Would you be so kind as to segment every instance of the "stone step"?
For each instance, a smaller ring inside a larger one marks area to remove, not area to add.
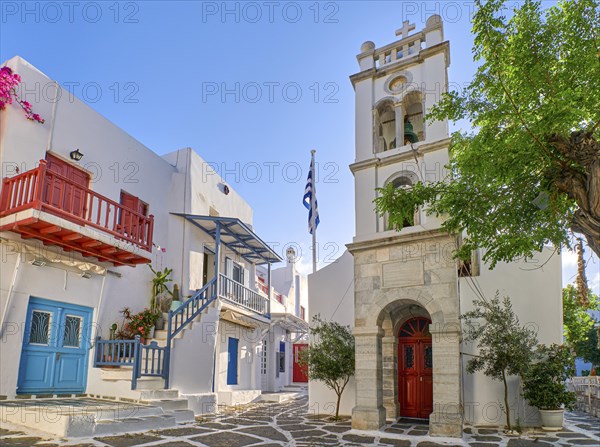
[[[145,405],[147,404],[139,403],[117,402],[115,405],[107,407],[99,407],[94,411],[96,421],[105,421],[120,420],[134,418],[139,418],[153,416],[159,416],[165,413],[160,407]]]
[[[295,392],[263,392],[261,395],[261,400],[268,402],[275,402],[279,403],[284,402],[295,399],[303,395],[303,393]]]
[[[94,428],[94,435],[109,435],[123,433],[145,432],[146,431],[156,429],[173,427],[177,425],[177,421],[175,415],[165,414],[154,416],[150,416],[110,420],[97,421]]]
[[[163,411],[184,410],[188,408],[188,403],[187,399],[183,398],[176,398],[174,399],[164,399],[148,400],[141,402],[144,404],[159,407],[163,409]]]
[[[175,416],[176,421],[178,424],[183,423],[191,422],[195,422],[195,416],[193,411],[189,409],[178,409],[180,410],[175,410],[168,412],[167,413],[167,414]]]
[[[141,391],[140,395],[140,399],[145,401],[148,400],[174,399],[179,398],[179,391],[176,389],[161,389],[159,390],[147,390]]]

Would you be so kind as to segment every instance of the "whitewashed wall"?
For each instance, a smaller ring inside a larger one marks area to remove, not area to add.
[[[313,316],[318,315],[323,319],[328,321],[332,320],[344,325],[354,327],[354,267],[352,255],[347,251],[331,264],[308,276],[309,313],[311,321]],[[315,381],[309,381],[309,412],[319,414],[335,414],[336,394],[321,382]],[[340,415],[351,415],[355,402],[355,384],[352,378],[342,396],[340,411]]]
[[[553,250],[546,249],[541,253],[535,256],[534,260],[528,262],[500,263],[491,271],[483,267],[480,276],[472,277],[473,281],[467,278],[460,278],[460,309],[462,314],[473,309],[473,300],[479,296],[475,291],[474,285],[479,287],[486,298],[492,298],[498,290],[501,298],[507,296],[511,298],[513,308],[521,323],[537,331],[540,342],[545,344],[562,343],[562,291],[561,259],[560,255],[552,254]],[[485,377],[482,373],[470,374],[465,370],[469,355],[462,355],[463,371],[463,397],[465,408],[465,421],[476,424],[499,425],[504,424],[504,415],[499,409],[499,403],[503,401],[503,384]],[[511,408],[515,422],[517,417],[522,426],[536,425],[539,416],[537,410],[528,406],[520,394],[519,381],[515,376],[509,380]],[[468,354],[476,353],[472,345],[463,344],[462,351]],[[550,260],[542,266],[551,255]]]
[[[142,144],[65,90],[23,59],[16,57],[5,63],[22,77],[24,89],[30,93],[22,98],[32,103],[34,110],[46,120],[45,125],[28,121],[19,106],[15,104],[0,112],[0,159],[4,177],[16,174],[16,167],[22,172],[35,168],[48,150],[69,160],[69,152],[77,148],[85,155],[78,165],[89,171],[92,180],[91,189],[117,202],[123,189],[149,204],[149,213],[155,215],[154,244],[166,248],[166,253],[153,249],[152,262],[157,268],[170,267],[174,269],[173,280],[179,284],[183,295],[189,295],[202,281],[202,255],[204,244],[215,245],[210,237],[171,212],[184,212],[208,215],[211,209],[222,216],[237,217],[248,224],[252,225],[252,209],[231,187],[228,196],[222,193],[223,180],[189,147],[161,157]],[[128,267],[115,267],[110,264],[102,264],[121,275],[93,276],[90,280],[52,267],[36,267],[26,264],[20,271],[13,288],[13,294],[6,320],[21,326],[24,322],[28,298],[34,296],[92,307],[97,328],[93,335],[108,337],[111,324],[122,321],[119,311],[126,305],[136,312],[150,305],[152,274],[146,266]],[[0,395],[14,396],[22,341],[20,333],[12,334],[5,330],[2,346],[2,358],[14,358],[14,362],[1,362]],[[2,244],[2,273],[0,281],[0,309],[4,308],[11,283],[19,245],[25,243],[15,233],[5,232],[1,235],[10,241]],[[182,361],[174,378],[188,392],[207,392],[207,385],[202,381],[193,382],[198,372],[197,363]],[[107,394],[107,383],[100,380],[99,370],[92,368],[92,356],[90,352],[87,392]],[[197,352],[206,350],[207,354],[199,354],[203,364],[213,366],[214,343],[203,345]],[[87,262],[96,262],[69,252],[68,257]],[[226,251],[222,259],[234,256]],[[59,248],[52,247],[53,252],[61,252]],[[99,309],[101,288],[103,299]]]

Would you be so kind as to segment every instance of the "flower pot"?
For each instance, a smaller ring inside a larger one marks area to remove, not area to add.
[[[148,334],[147,339],[153,339],[154,337],[155,327],[153,327],[155,326],[151,327]]]
[[[563,421],[564,409],[554,410],[543,410],[539,409],[540,412],[542,429],[548,431],[558,431],[562,429],[563,425]]]
[[[104,355],[103,357],[103,361],[106,362],[112,362],[113,360],[113,356],[109,355]],[[116,369],[121,367],[118,365],[105,365],[101,367],[103,368]]]
[[[170,309],[172,311],[176,310],[176,309],[182,305],[181,301],[174,301],[176,300],[172,301]]]
[[[164,330],[165,322],[165,320],[162,314],[161,315],[157,320],[154,327],[155,327],[156,330]]]

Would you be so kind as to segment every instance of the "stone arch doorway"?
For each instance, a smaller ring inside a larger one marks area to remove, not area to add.
[[[433,410],[433,362],[432,337],[429,331],[430,319],[423,317],[414,317],[407,320],[401,327],[398,334],[398,393],[400,412],[400,417],[419,418],[428,419]]]

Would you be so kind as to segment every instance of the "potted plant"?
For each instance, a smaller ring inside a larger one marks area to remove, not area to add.
[[[576,400],[573,392],[567,391],[566,384],[567,379],[573,376],[575,371],[573,358],[567,347],[554,344],[550,346],[539,345],[535,353],[535,359],[523,376],[523,394],[530,404],[538,408],[540,412],[543,430],[556,431],[562,429],[564,412],[565,409],[573,409]]]
[[[179,307],[181,306],[179,288],[177,284],[174,284],[173,289],[172,296],[172,300],[170,308],[170,310],[175,310]]]
[[[158,331],[164,329],[165,318],[163,314],[165,312],[163,308],[167,307],[166,313],[171,302],[173,293],[168,288],[168,283],[173,280],[169,277],[173,270],[165,267],[164,270],[155,270],[150,264],[149,267],[155,276],[152,279],[152,294],[150,308],[154,311],[159,314],[155,327]]]
[[[124,317],[124,321],[122,329],[119,332],[120,337],[124,339],[134,339],[136,335],[140,335],[141,342],[145,344],[148,338],[153,338],[154,326],[159,316],[160,312],[147,308],[136,314],[131,313],[130,309],[126,307],[120,311]]]
[[[118,327],[117,323],[113,323],[110,328],[109,335],[109,340],[115,340],[117,339]],[[111,362],[114,360],[118,360],[112,355],[114,347],[114,346],[110,348],[109,347],[109,354],[103,354],[103,361],[106,362]],[[105,365],[104,368],[119,368],[119,366],[117,365]]]
[[[173,300],[172,296],[163,296],[158,299],[157,305],[159,313],[159,316],[155,325],[156,330],[163,330],[165,326],[165,323],[168,319],[168,313],[170,309]],[[172,295],[174,296],[177,286],[175,285],[173,289]]]

